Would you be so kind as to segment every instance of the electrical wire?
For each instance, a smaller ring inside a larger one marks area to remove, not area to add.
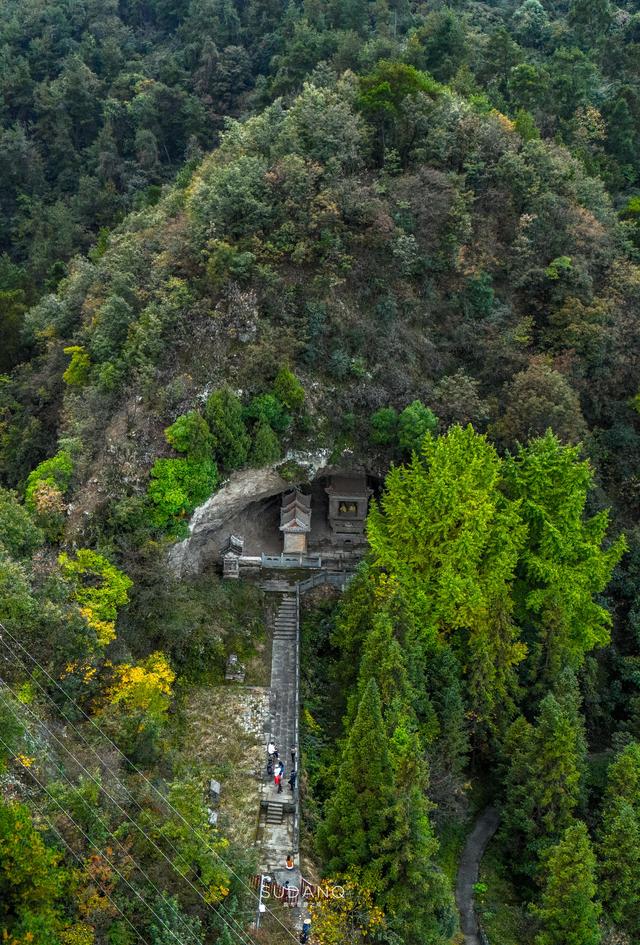
[[[139,892],[126,878],[109,858],[89,837],[82,828],[47,789],[45,785],[39,780],[33,771],[25,762],[11,754],[11,749],[0,736],[0,743],[9,753],[33,779],[40,788],[69,820],[80,833],[91,847],[103,858],[126,885],[142,903],[156,920],[182,945],[178,937],[147,902]]]
[[[77,787],[66,774],[62,766],[54,761],[48,752],[48,758],[61,776],[74,790],[79,798],[89,811],[93,814],[109,836],[120,849],[131,861],[158,896],[162,899],[162,892],[155,884],[138,861],[134,858],[96,810],[92,809],[87,800],[82,796]],[[188,928],[184,916],[170,902],[169,904],[174,911],[175,917],[181,921],[194,942],[197,941],[193,932]],[[0,702],[6,706],[11,714],[19,723],[23,724],[18,714],[14,712],[8,700],[4,698],[0,691]],[[52,735],[51,731],[35,716],[37,724],[41,726],[48,734]],[[77,759],[67,750],[68,754],[78,763]],[[6,685],[0,677],[0,685]],[[99,782],[92,778],[99,787]]]
[[[145,945],[149,945],[147,940],[130,920],[122,911],[113,898],[102,884],[91,874],[82,858],[71,846],[46,813],[43,808],[41,808],[31,799],[30,804],[42,819],[47,822],[49,828],[58,838],[68,851],[78,862],[84,872],[86,872],[92,882],[96,884],[102,893],[111,903],[120,915],[133,931],[136,935]]]
[[[155,786],[146,776],[121,750],[90,716],[72,699],[32,654],[15,637],[1,621],[0,623],[0,639],[13,654],[12,648],[4,640],[3,633],[7,634],[14,644],[20,648],[26,655],[88,722],[113,748],[136,773],[184,824],[193,834],[229,871],[240,884],[257,900],[259,899],[255,892],[232,868],[224,859],[195,829],[186,819]],[[267,912],[281,927],[289,937],[298,945],[297,938],[272,910],[265,906]],[[54,706],[57,705],[33,674],[28,675],[32,679]],[[71,723],[69,723],[95,755],[99,757],[84,735]]]
[[[51,738],[55,740],[82,771],[109,799],[132,826],[134,826],[147,842],[153,846],[179,876],[183,879],[206,906],[219,915],[219,910],[214,907],[191,882],[186,875],[179,871],[174,863],[158,845],[128,813],[108,791],[104,785],[98,780],[91,773],[73,753],[28,707],[23,707],[33,717],[35,721],[47,734]],[[189,871],[195,872],[178,849],[169,841],[171,847],[181,859]],[[57,766],[68,783],[73,787],[73,784],[61,768]],[[0,676],[0,684],[7,685]],[[19,721],[19,717],[14,713],[14,717]],[[245,934],[240,926],[241,930],[238,934]],[[144,812],[142,807],[138,805],[140,810]],[[137,867],[144,873],[142,867]]]

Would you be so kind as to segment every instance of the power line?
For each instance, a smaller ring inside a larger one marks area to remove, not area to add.
[[[224,859],[195,829],[186,819],[156,787],[136,765],[121,750],[90,716],[72,699],[40,663],[0,621],[0,628],[26,655],[102,737],[107,741],[124,760],[144,781],[151,789],[186,826],[193,834],[229,871],[232,876],[254,897],[258,898],[254,891],[232,868]],[[290,938],[298,945],[298,940],[273,911],[266,907],[267,913],[272,916]],[[69,723],[73,729],[96,756],[99,757],[84,735],[70,722]],[[32,673],[30,677],[55,707],[55,702]],[[0,639],[11,652],[13,651],[0,632]]]
[[[180,943],[180,940],[148,903],[135,887],[131,884],[104,852],[97,846],[83,830],[82,828],[47,789],[37,777],[33,771],[25,762],[14,756],[14,758],[33,779],[39,787],[53,802],[70,821],[82,835],[89,845],[101,855],[109,865],[149,911],[154,918]],[[4,740],[0,737],[0,742],[8,752],[11,758],[11,749]]]
[[[173,862],[159,846],[121,806],[118,802],[107,790],[103,784],[94,777],[91,773],[73,753],[28,707],[23,706],[47,734],[59,744],[62,748],[94,784],[100,788],[124,816],[160,854],[181,878],[185,880],[193,891],[200,897],[207,907],[211,909],[240,940],[245,945],[249,942],[244,929],[234,918],[228,910],[224,910],[222,903],[217,910],[204,897],[188,878],[178,870]],[[189,870],[193,870],[179,850],[168,839],[168,844],[180,858]],[[140,811],[144,813],[142,806],[131,796]],[[224,918],[223,911],[225,911],[233,926]],[[72,783],[63,771],[63,776],[71,785]],[[136,865],[145,876],[144,870],[136,862]],[[6,684],[0,677],[0,684]],[[146,877],[152,885],[150,878]],[[13,715],[19,720],[18,715]]]
[[[120,915],[141,941],[148,945],[148,942],[136,927],[122,911],[113,898],[106,889],[89,871],[81,856],[70,845],[43,809],[38,806],[32,799],[31,804],[42,819],[46,821],[50,829],[55,833],[59,840],[79,863],[82,869],[99,888],[104,896],[108,899]]]
[[[130,858],[133,863],[158,896],[162,899],[162,892],[151,879],[143,868],[131,855],[124,845],[110,828],[107,823],[89,804],[66,774],[63,767],[52,760],[49,752],[48,756],[64,780],[75,790],[77,795],[88,810],[93,813],[98,821],[104,828],[108,836],[114,841],[124,854]],[[183,924],[195,942],[195,935],[188,927],[185,920],[180,911],[171,905],[175,915]],[[13,711],[9,702],[0,693],[0,701],[6,706],[17,721],[21,722],[19,715]],[[42,722],[36,716],[36,721],[49,735],[53,735]],[[78,762],[76,758],[69,752],[74,761]],[[0,683],[4,684],[0,678]]]
[[[104,793],[120,812],[157,851],[180,877],[186,881],[190,887],[209,909],[210,907],[216,914],[220,914],[205,898],[202,894],[185,875],[178,870],[173,862],[159,846],[128,813],[108,791],[104,785],[96,778],[92,774],[63,742],[28,707],[23,707],[33,717],[35,721],[51,738],[55,740],[90,780]],[[182,854],[172,843],[168,841],[171,847],[190,871],[194,871]],[[59,765],[58,768],[67,782],[73,786],[70,780]],[[144,813],[142,806],[137,804],[138,808]],[[0,676],[0,684],[6,685]],[[18,716],[13,712],[15,718],[19,720]],[[244,933],[241,927],[239,935]],[[143,872],[142,867],[137,867]]]

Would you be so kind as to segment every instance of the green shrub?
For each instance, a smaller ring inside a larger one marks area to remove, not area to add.
[[[230,470],[239,468],[246,463],[250,446],[250,440],[243,417],[243,408],[240,400],[228,387],[216,391],[209,396],[204,411],[213,437],[215,458],[222,467]]]
[[[552,260],[545,270],[545,275],[550,279],[554,281],[559,280],[562,274],[571,272],[572,268],[572,258],[568,256],[561,256]]]
[[[106,392],[116,391],[123,381],[126,371],[124,364],[120,361],[114,362],[108,361],[99,366],[97,373],[98,379],[97,383],[101,391]]]
[[[0,488],[0,541],[13,558],[28,558],[43,541],[43,533],[37,526],[26,508],[20,504],[16,493]]]
[[[328,367],[329,373],[335,378],[339,380],[346,378],[349,372],[351,364],[349,357],[344,351],[337,349],[331,353]]]
[[[308,478],[309,468],[299,463],[292,459],[288,459],[277,466],[276,470],[283,479],[288,482],[305,482]]]
[[[494,293],[491,276],[487,273],[483,272],[473,276],[469,280],[465,290],[465,294],[463,304],[466,314],[477,317],[486,317],[491,314],[494,303]]]
[[[181,416],[169,427],[164,431],[167,442],[179,452],[186,453],[190,458],[199,459],[204,459],[212,454],[214,442],[208,423],[197,411],[193,410]]]
[[[76,386],[81,387],[86,385],[89,379],[91,364],[90,357],[84,346],[70,346],[64,348],[64,353],[71,356],[71,360],[63,375],[63,380],[70,386]]]
[[[295,374],[287,367],[283,365],[280,369],[275,379],[273,387],[273,392],[280,402],[288,409],[294,411],[298,411],[303,407],[305,398],[304,388]]]
[[[428,433],[434,433],[438,424],[438,419],[431,409],[427,407],[419,400],[415,400],[401,412],[398,422],[398,444],[401,449],[407,452],[420,449],[424,436]]]
[[[274,394],[266,393],[253,398],[246,411],[246,416],[251,419],[257,421],[258,425],[262,423],[266,424],[278,433],[282,434],[288,429],[291,424],[292,418],[287,412],[282,402]]]
[[[212,494],[218,482],[218,470],[214,461],[208,459],[198,460],[182,458],[178,459],[158,459],[151,470],[151,482],[149,488],[149,496],[154,505],[153,523],[160,528],[170,528],[177,533],[184,530],[180,528],[181,521],[191,514],[195,507],[202,503]]]
[[[222,286],[231,277],[241,280],[249,280],[256,261],[255,255],[248,251],[242,251],[225,241],[219,240],[213,244],[207,265],[207,275],[211,286],[216,289]]]
[[[387,447],[395,445],[398,432],[398,415],[396,410],[391,407],[383,407],[378,410],[371,416],[370,423],[370,438],[373,443],[380,446]]]
[[[277,435],[269,424],[264,421],[260,421],[257,427],[250,457],[251,466],[260,467],[269,465],[275,462],[281,457],[282,453],[281,445]]]
[[[73,463],[69,452],[62,450],[54,456],[41,463],[28,475],[25,492],[25,501],[28,508],[35,509],[34,495],[39,485],[43,483],[49,486],[54,487],[63,495],[68,489],[73,472]]]

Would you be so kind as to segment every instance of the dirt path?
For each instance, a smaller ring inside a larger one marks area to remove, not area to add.
[[[478,881],[480,861],[489,842],[496,831],[499,824],[499,815],[496,809],[489,805],[480,815],[467,839],[461,858],[456,885],[456,902],[460,915],[460,924],[464,937],[465,945],[481,945],[477,920],[474,907],[473,885]]]

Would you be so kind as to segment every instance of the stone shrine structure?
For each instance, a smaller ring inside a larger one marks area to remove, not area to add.
[[[347,475],[332,475],[329,486],[325,490],[329,499],[328,518],[331,530],[331,543],[340,546],[358,546],[366,543],[365,526],[369,501],[372,491],[368,486],[364,472]]]
[[[305,495],[296,489],[286,493],[283,497],[280,515],[280,530],[283,534],[284,545],[283,554],[306,554],[308,538],[311,527],[311,496]]]

